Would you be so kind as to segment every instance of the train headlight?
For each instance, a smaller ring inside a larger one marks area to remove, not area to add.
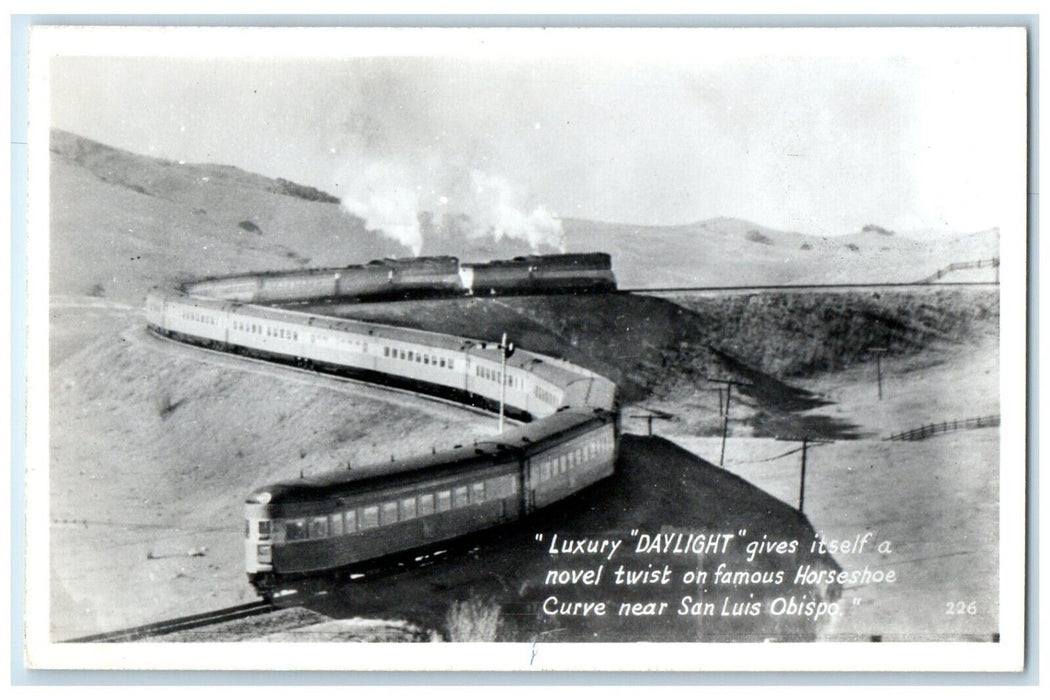
[[[267,564],[272,563],[272,545],[267,544],[257,545],[257,558],[259,563]]]
[[[261,491],[252,495],[250,499],[252,502],[264,505],[270,503],[272,496],[269,492],[265,491]]]

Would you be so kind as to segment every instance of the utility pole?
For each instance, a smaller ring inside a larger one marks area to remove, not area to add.
[[[888,348],[882,347],[875,348],[869,348],[876,353],[877,367],[878,400],[881,401],[883,397],[882,384],[882,380],[881,359],[883,355],[888,352]]]
[[[725,407],[723,415],[723,425],[721,451],[719,465],[723,467],[728,430],[729,414],[731,399],[731,388],[733,385],[742,386],[753,386],[747,383],[729,379],[712,378],[708,377],[707,381],[726,384],[726,388]]]
[[[800,513],[804,513],[805,476],[806,472],[806,461],[808,437],[804,436],[803,438],[801,456],[801,473],[800,480],[799,503],[798,509]]]
[[[501,386],[500,397],[499,420],[499,433],[503,433],[504,427],[506,382],[506,369],[507,359],[514,353],[515,347],[513,341],[508,341],[507,334],[503,332],[500,344],[498,347],[501,352],[501,365],[500,380]]]

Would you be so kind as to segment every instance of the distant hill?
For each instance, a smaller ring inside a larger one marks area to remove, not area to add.
[[[52,289],[54,293],[111,296],[138,302],[150,286],[187,278],[240,271],[354,264],[381,257],[412,255],[410,250],[342,209],[337,198],[310,186],[255,174],[231,166],[177,162],[127,152],[55,129],[51,135],[51,223]],[[647,226],[563,219],[567,250],[577,252],[600,250],[610,253],[622,287],[842,282],[915,281],[948,264],[998,255],[998,231],[924,237],[922,241],[891,233],[874,224],[857,233],[836,237],[821,237],[772,229],[743,219],[722,217],[680,226]],[[424,239],[422,255],[454,254],[468,261],[504,258],[531,252],[522,241],[469,235],[469,220],[436,221],[428,212],[419,213]]]
[[[682,226],[662,227],[605,223],[575,219],[562,220],[570,251],[601,249],[611,253],[619,281],[624,287],[695,286],[892,282],[913,282],[951,263],[998,256],[999,236],[997,229],[968,234],[953,234],[916,240],[874,226],[848,235],[823,237],[776,230],[738,218],[720,217]]]

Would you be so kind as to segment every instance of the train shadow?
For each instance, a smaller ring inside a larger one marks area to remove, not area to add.
[[[368,617],[402,619],[456,641],[545,641],[652,642],[803,641],[815,640],[825,619],[774,612],[789,600],[832,603],[834,592],[794,582],[799,566],[838,569],[829,556],[808,553],[816,534],[803,514],[745,481],[660,438],[625,435],[615,475],[520,522],[449,544],[442,557],[347,583],[330,583],[326,596],[310,598],[303,606],[335,618]],[[478,629],[468,617],[496,617],[499,626],[490,626],[485,638],[463,638],[463,629]],[[608,543],[603,552],[588,552],[604,542]],[[570,552],[562,552],[561,543],[571,543]],[[611,544],[620,541],[615,552],[610,555]]]

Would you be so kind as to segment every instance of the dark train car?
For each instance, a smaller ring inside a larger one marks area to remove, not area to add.
[[[588,253],[541,256],[522,256],[509,260],[482,263],[462,264],[460,274],[463,286],[472,294],[481,295],[519,294],[563,292],[591,292],[612,291],[616,290],[616,280],[611,268],[611,258],[605,253]]]
[[[410,555],[419,549],[506,523],[579,491],[612,473],[616,457],[615,421],[609,414],[562,412],[545,421],[513,430],[488,441],[441,453],[262,487],[254,491],[246,501],[246,568],[250,582],[264,597],[281,585],[303,577],[344,570],[399,555]]]
[[[448,452],[348,472],[338,472],[311,479],[269,485],[253,492],[247,501],[246,567],[250,582],[264,595],[281,582],[379,559],[480,530],[520,517],[520,460],[493,448],[471,446]]]
[[[368,299],[401,298],[442,295],[453,295],[463,293],[459,278],[459,260],[454,257],[422,257],[401,259],[389,258],[372,261],[364,265],[348,267],[340,271],[337,283],[337,292],[340,297]]]

